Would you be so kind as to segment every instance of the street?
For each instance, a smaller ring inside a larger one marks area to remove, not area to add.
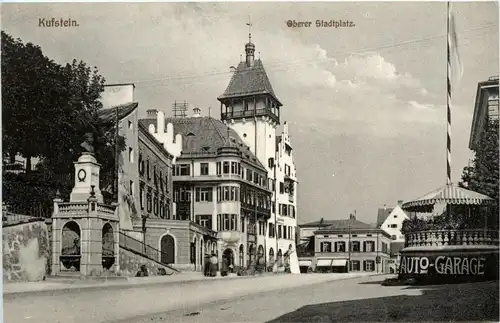
[[[228,299],[235,299],[252,293],[271,292],[285,288],[290,288],[367,275],[362,273],[352,274],[329,274],[250,276],[232,279],[208,279],[201,282],[181,282],[174,284],[151,284],[139,286],[101,286],[101,288],[62,290],[58,290],[30,293],[4,294],[4,323],[30,322],[37,323],[90,323],[107,322],[128,319],[135,317],[199,306],[215,300]]]
[[[269,293],[260,293],[223,301],[218,301],[196,307],[123,320],[118,323],[175,322],[189,323],[224,322],[267,322],[272,323],[305,322],[365,322],[376,321],[380,322],[397,321],[403,322],[430,321],[498,321],[498,286],[497,282],[432,286],[400,286],[384,287],[379,284],[384,278],[380,276],[371,276],[362,278],[329,282],[290,289],[275,290]]]
[[[203,283],[149,286],[135,288],[70,291],[53,291],[51,295],[21,294],[4,298],[4,323],[30,322],[37,323],[80,323],[97,322],[118,323],[177,322],[187,323],[202,322],[275,322],[394,321],[478,321],[483,320],[498,321],[498,284],[494,282],[433,286],[381,286],[380,282],[388,276],[366,276],[342,280],[347,274],[313,274],[309,275],[290,275],[207,281]]]

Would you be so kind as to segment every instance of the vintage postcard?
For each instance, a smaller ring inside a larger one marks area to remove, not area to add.
[[[499,321],[499,150],[498,136],[499,2],[349,2],[175,2],[3,3],[1,7],[2,198],[3,323],[216,322],[334,322]]]

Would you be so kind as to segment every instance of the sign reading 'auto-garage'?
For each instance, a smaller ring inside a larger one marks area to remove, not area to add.
[[[428,257],[422,256],[420,257],[402,257],[400,267],[400,274],[427,274],[450,275],[484,275],[485,271],[486,257],[468,257],[446,256],[442,256]]]

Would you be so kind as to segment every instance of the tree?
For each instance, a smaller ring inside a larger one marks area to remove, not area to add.
[[[42,179],[53,178],[65,178],[70,179],[65,181],[55,181],[51,187],[58,186],[65,198],[73,185],[71,174],[74,170],[73,162],[78,158],[82,150],[80,146],[86,133],[92,133],[96,158],[101,162],[101,188],[115,172],[115,146],[120,154],[125,148],[124,138],[120,136],[115,138],[115,121],[101,119],[98,112],[103,108],[99,98],[104,88],[105,81],[95,66],[92,70],[85,62],[74,60],[63,67],[43,55],[42,50],[37,46],[30,43],[25,44],[2,31],[2,72],[3,147],[10,157],[20,154],[27,159],[27,173],[31,170],[29,162],[31,157],[40,157],[40,162],[37,166],[37,173]],[[15,187],[17,193],[26,181],[18,185],[4,185],[4,188]],[[54,196],[48,190],[46,198],[49,202]],[[39,185],[43,185],[43,180],[38,180]],[[4,192],[4,198],[10,192]]]
[[[462,181],[458,184],[462,187],[488,196],[496,200],[496,205],[492,209],[487,219],[489,226],[498,227],[499,183],[499,120],[489,120],[485,130],[482,134],[477,150],[473,152],[475,153],[470,165],[464,168],[462,176]],[[465,213],[464,209],[461,213]]]

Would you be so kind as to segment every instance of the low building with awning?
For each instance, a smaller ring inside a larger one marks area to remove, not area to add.
[[[314,257],[315,261],[312,262],[312,270],[316,272],[342,272],[361,271],[383,273],[390,273],[390,254],[391,236],[382,229],[372,225],[357,220],[355,216],[351,215],[349,219],[343,220],[329,220],[327,226],[314,231]],[[304,257],[300,260],[305,260]]]

